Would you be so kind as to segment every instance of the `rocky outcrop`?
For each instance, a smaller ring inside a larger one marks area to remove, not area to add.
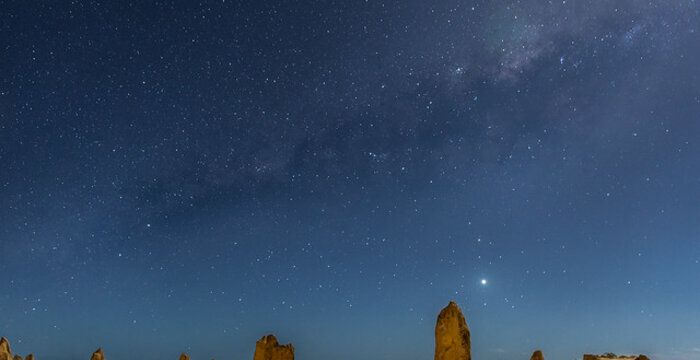
[[[530,360],[544,360],[543,354],[541,350],[535,350],[532,355]]]
[[[292,344],[280,345],[274,335],[270,334],[262,337],[256,344],[254,360],[294,360],[294,348]]]
[[[3,338],[0,338],[0,360],[23,360],[21,356],[17,355],[13,356],[10,347],[9,342],[5,337],[1,337]],[[30,354],[30,355],[27,356],[26,360],[34,360],[34,356]]]
[[[616,355],[612,353],[607,353],[602,355],[584,354],[582,360],[651,360],[647,356],[642,354],[638,355],[632,355],[628,356],[622,355]]]
[[[189,356],[187,355],[189,354],[184,353],[183,352],[179,358],[179,360],[190,360]]]
[[[455,302],[451,301],[438,315],[435,331],[435,355],[434,360],[471,360],[471,350],[470,333],[465,319],[459,307]]]
[[[3,337],[1,338],[0,339],[0,360],[12,360],[12,356],[8,340],[4,337]]]
[[[105,360],[105,358],[103,352],[101,348],[98,348],[93,354],[91,358],[91,360]]]

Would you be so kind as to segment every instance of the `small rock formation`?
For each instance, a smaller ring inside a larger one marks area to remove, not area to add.
[[[543,354],[541,350],[535,350],[532,355],[530,360],[544,360]]]
[[[14,355],[13,360],[23,360],[21,356],[17,355]]]
[[[598,355],[588,354],[584,354],[582,360],[651,360],[647,356],[642,354],[638,355],[632,355],[628,356],[622,355],[616,355],[613,353],[604,353],[606,354]]]
[[[189,356],[187,355],[189,354],[184,353],[183,352],[179,358],[179,360],[190,360]]]
[[[471,360],[471,350],[470,333],[465,319],[458,305],[455,302],[451,301],[438,315],[435,331],[435,355],[434,360]]]
[[[274,335],[270,334],[262,337],[256,344],[255,352],[253,360],[294,360],[294,348],[292,344],[280,345]]]
[[[35,359],[33,355],[34,354],[30,354],[26,356],[25,359],[26,360],[35,360]]]
[[[98,348],[93,354],[91,358],[91,360],[105,360],[105,358],[103,352],[101,348]]]

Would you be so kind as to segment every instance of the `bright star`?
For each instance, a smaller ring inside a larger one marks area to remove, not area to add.
[[[486,285],[487,284],[487,280],[485,279],[481,279],[481,283],[482,285]]]

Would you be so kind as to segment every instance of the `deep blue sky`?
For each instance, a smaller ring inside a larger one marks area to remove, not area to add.
[[[0,335],[8,337],[15,352],[45,360],[86,359],[100,345],[109,359],[174,359],[185,350],[195,359],[251,359],[256,339],[273,331],[283,343],[293,342],[298,360],[432,359],[436,313],[452,299],[461,305],[471,329],[474,358],[484,360],[525,359],[538,347],[550,359],[573,359],[585,352],[648,353],[656,360],[700,359],[700,5],[697,1],[395,1],[97,2],[37,1],[0,2],[0,315]]]

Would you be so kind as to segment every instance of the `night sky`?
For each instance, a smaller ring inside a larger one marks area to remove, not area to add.
[[[21,356],[32,352],[41,360],[87,359],[101,345],[108,359],[176,359],[183,350],[196,360],[252,359],[256,339],[273,332],[282,343],[293,343],[299,360],[427,360],[433,358],[435,318],[451,299],[460,304],[471,330],[475,360],[527,359],[534,349],[542,349],[547,359],[571,360],[586,352],[646,353],[655,360],[700,359],[700,2],[628,0],[406,1],[227,1],[132,2],[0,1],[0,332]]]

